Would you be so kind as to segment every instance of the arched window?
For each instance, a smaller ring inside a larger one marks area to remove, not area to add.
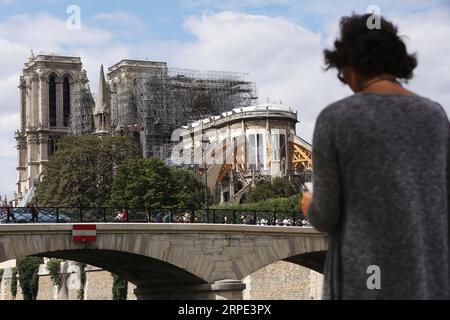
[[[58,142],[59,138],[58,137],[50,136],[48,140],[48,157],[52,156],[58,149]]]
[[[68,125],[69,118],[70,114],[70,105],[71,101],[70,96],[70,85],[69,78],[65,76],[63,83],[63,122],[65,127],[69,126]]]
[[[52,128],[56,126],[56,81],[55,76],[51,76],[49,82],[49,124]]]

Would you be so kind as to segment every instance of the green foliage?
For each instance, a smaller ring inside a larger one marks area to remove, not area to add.
[[[62,260],[58,259],[52,259],[47,262],[46,266],[49,272],[51,280],[53,284],[54,285],[59,287],[61,283],[60,271],[61,265]]]
[[[175,200],[172,206],[179,208],[188,208],[197,209],[201,207],[205,204],[205,186],[204,182],[199,179],[192,171],[184,169],[176,168],[171,168],[172,188],[174,195]],[[207,198],[208,204],[211,204],[213,197],[208,187],[207,192]]]
[[[85,267],[86,269],[86,264],[77,262],[77,265],[79,268],[80,275],[79,273],[80,281],[80,287],[78,291],[78,300],[84,300],[84,289],[86,282],[86,274]]]
[[[235,204],[225,204],[215,205],[210,208],[214,209],[218,209],[241,210],[264,211],[276,211],[295,212],[299,212],[299,205],[300,195],[299,194],[286,198],[275,198],[253,203]]]
[[[166,165],[162,160],[155,158],[147,159],[134,159],[129,161],[128,164],[119,169],[114,179],[109,205],[115,207],[159,208],[178,207],[186,208],[191,207],[196,208],[203,202],[204,196],[204,184],[190,171],[183,169],[172,168]]]
[[[43,258],[39,257],[25,257],[23,258],[17,259],[17,270],[19,274],[19,280],[23,295],[24,300],[36,300],[38,292],[39,277],[38,275],[39,267],[43,262]]]
[[[136,143],[126,137],[111,137],[79,136],[66,136],[58,143],[58,150],[51,158],[45,170],[43,181],[36,186],[36,199],[41,206],[68,207],[78,206],[91,207],[97,207],[104,206],[110,195],[114,172],[121,166],[131,159],[139,157],[139,149]]]
[[[113,300],[127,300],[128,286],[128,281],[119,277],[119,276],[113,274],[113,286],[112,288]]]
[[[113,183],[111,197],[110,205],[117,207],[144,207],[157,208],[172,203],[170,191],[170,170],[161,160],[154,158],[149,159],[137,159],[129,161],[128,164],[119,169]]]
[[[13,299],[15,299],[17,295],[17,269],[15,266],[13,269],[12,267],[11,284],[11,294]]]
[[[245,196],[244,203],[254,203],[262,201],[269,199],[280,198],[287,198],[299,193],[294,184],[286,178],[280,178],[276,177],[271,182],[265,181],[259,184],[254,188],[249,191]]]

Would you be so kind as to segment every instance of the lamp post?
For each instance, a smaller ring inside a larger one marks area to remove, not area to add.
[[[204,163],[204,167],[205,187],[205,195],[206,215],[206,221],[208,224],[209,220],[209,211],[208,196],[207,171],[207,166],[206,157],[206,153],[205,151],[209,141],[202,136],[202,156]]]

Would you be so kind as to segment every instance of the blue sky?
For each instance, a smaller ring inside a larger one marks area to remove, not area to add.
[[[103,0],[84,0],[80,1],[64,0],[0,0],[3,4],[0,13],[0,20],[6,19],[11,16],[26,13],[39,13],[44,12],[63,19],[67,18],[66,8],[71,5],[77,5],[81,8],[82,18],[84,23],[92,26],[120,28],[120,24],[115,26],[106,21],[95,19],[96,14],[108,12],[127,12],[144,22],[143,28],[131,36],[123,37],[122,41],[126,42],[141,41],[142,37],[159,40],[177,39],[183,41],[192,40],[192,36],[183,28],[183,23],[188,17],[205,13],[210,14],[226,10],[235,11],[256,15],[262,15],[275,17],[280,16],[302,25],[314,31],[321,30],[328,21],[342,15],[348,14],[353,11],[358,12],[365,12],[368,6],[373,4],[380,5],[384,14],[408,14],[448,5],[450,0],[437,0],[419,1],[411,0],[389,1],[358,0],[350,1],[334,0],[326,1],[322,0],[308,1],[270,0],[170,0],[152,0],[148,1],[136,0],[119,1]]]
[[[365,0],[341,1],[239,0],[218,1],[210,0],[182,0],[150,1],[134,0],[120,1],[108,0],[84,1],[36,0],[0,0],[0,171],[2,175],[0,194],[11,196],[14,189],[16,158],[13,135],[18,126],[19,112],[19,92],[17,88],[22,67],[31,50],[80,55],[88,74],[92,91],[96,92],[100,63],[108,67],[122,59],[131,58],[165,61],[172,67],[218,70],[242,71],[250,74],[252,80],[256,82],[261,100],[281,101],[299,110],[298,134],[310,142],[317,115],[326,105],[352,93],[337,81],[334,72],[323,73],[322,50],[331,45],[337,33],[339,17],[353,13],[365,13],[370,5],[378,5],[382,14],[399,26],[400,33],[407,36],[406,41],[409,51],[418,52],[419,64],[415,77],[408,86],[411,90],[440,102],[448,112],[450,105],[450,0]],[[65,23],[70,15],[66,12],[69,5],[78,5],[81,11],[82,30],[68,30]]]

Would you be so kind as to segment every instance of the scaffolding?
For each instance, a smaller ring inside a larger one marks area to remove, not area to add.
[[[130,94],[129,88],[124,88],[125,94],[123,98],[128,100],[121,103],[119,93],[118,104],[119,126],[131,125],[135,116],[141,130],[141,139],[144,157],[156,157],[166,160],[170,157],[172,144],[171,139],[172,132],[176,129],[191,122],[217,115],[235,108],[251,106],[257,98],[256,86],[248,80],[248,75],[240,73],[209,71],[204,72],[195,70],[159,68],[146,73],[139,73],[133,83],[134,90],[133,99],[129,98]],[[135,104],[135,109],[130,105],[126,108],[120,108],[124,103]]]
[[[70,114],[68,126],[70,135],[91,135],[93,132],[93,125],[92,110],[94,103],[94,101],[88,85],[86,83],[82,84],[78,84],[74,91],[73,98],[72,109]]]

